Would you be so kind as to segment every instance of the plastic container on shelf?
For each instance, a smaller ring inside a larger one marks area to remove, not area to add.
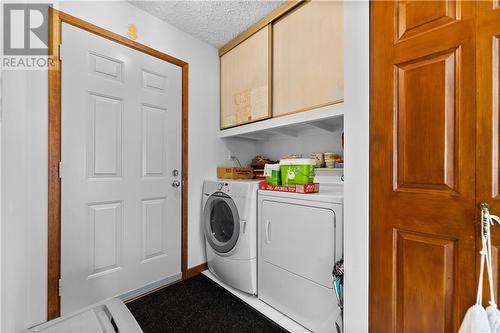
[[[280,185],[281,183],[281,173],[280,164],[265,164],[264,171],[264,175],[266,178],[266,182],[271,185]]]
[[[315,160],[311,159],[306,159],[302,158],[300,159],[282,159],[280,162],[281,175],[282,185],[289,185],[306,184],[313,183],[314,179],[314,172]]]

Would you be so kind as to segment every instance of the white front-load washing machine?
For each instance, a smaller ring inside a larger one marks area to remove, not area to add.
[[[202,226],[205,234],[207,262],[210,271],[225,283],[239,290],[252,294],[257,294],[257,193],[259,181],[251,180],[208,180],[204,182],[203,196]]]

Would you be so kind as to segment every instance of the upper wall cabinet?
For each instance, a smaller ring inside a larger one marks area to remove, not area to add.
[[[302,5],[283,16],[273,24],[273,116],[279,116],[312,109],[343,101],[344,80],[343,73],[344,69],[343,54],[343,5],[341,1],[312,1]]]
[[[270,36],[271,26],[266,26],[228,52],[221,56],[220,61],[221,87],[221,129],[227,128],[251,122],[268,118],[271,116],[269,91],[270,81],[270,67],[271,57],[270,44],[271,40]]]

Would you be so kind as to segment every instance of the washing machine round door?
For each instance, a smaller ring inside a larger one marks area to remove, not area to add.
[[[239,215],[234,201],[227,195],[221,192],[216,192],[207,199],[204,210],[204,230],[205,236],[209,244],[216,252],[224,254],[232,250],[238,241],[240,224],[239,221]]]

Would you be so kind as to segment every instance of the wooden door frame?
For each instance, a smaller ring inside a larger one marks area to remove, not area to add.
[[[188,144],[188,86],[189,68],[188,63],[117,34],[65,13],[51,8],[50,13],[49,44],[49,53],[52,65],[48,72],[48,273],[47,296],[47,316],[49,320],[60,316],[60,306],[59,285],[61,262],[61,184],[59,176],[59,163],[61,159],[61,64],[59,56],[59,46],[61,42],[61,35],[62,23],[66,23],[94,34],[178,66],[182,69],[182,147],[181,152],[182,156],[181,167],[182,171],[181,178],[182,183],[181,212],[181,266],[182,280],[189,276],[187,267],[188,249]]]

